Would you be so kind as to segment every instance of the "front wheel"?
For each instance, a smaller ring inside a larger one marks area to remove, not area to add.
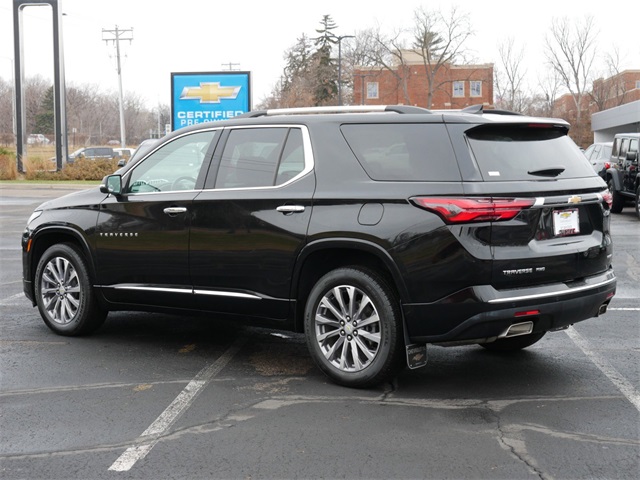
[[[514,352],[528,347],[536,343],[543,338],[546,332],[540,333],[533,333],[525,335],[521,335],[509,338],[502,338],[490,343],[481,344],[481,346],[490,351],[503,352]]]
[[[305,334],[310,353],[320,369],[335,382],[344,386],[360,388],[372,387],[392,379],[402,366],[404,344],[400,310],[395,293],[380,276],[370,270],[355,268],[339,268],[328,273],[317,282],[310,293],[305,310]]]
[[[59,244],[49,247],[39,260],[35,276],[35,295],[38,308],[45,323],[51,330],[60,335],[73,336],[91,333],[102,325],[106,317],[107,313],[99,308],[90,281],[88,268],[85,260],[81,253],[71,244]]]

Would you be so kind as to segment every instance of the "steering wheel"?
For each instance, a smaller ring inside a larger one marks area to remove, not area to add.
[[[143,180],[137,180],[131,185],[131,189],[133,189],[133,187],[137,187],[144,186],[152,188],[156,191],[161,191],[161,189],[154,185],[147,182]]]
[[[177,178],[172,182],[171,186],[171,190],[188,190],[194,188],[196,183],[196,179],[190,176],[182,176]],[[187,187],[189,188],[180,188],[180,187],[183,182],[188,182],[193,184]]]

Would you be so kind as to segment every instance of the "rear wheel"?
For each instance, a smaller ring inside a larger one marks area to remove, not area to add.
[[[543,338],[546,332],[535,333],[508,338],[502,338],[490,343],[482,344],[480,345],[489,351],[504,352],[511,352],[520,350],[528,347],[536,343]]]
[[[319,280],[310,293],[305,310],[305,330],[308,347],[314,360],[321,370],[336,383],[346,386],[363,388],[371,387],[392,379],[402,366],[403,338],[401,316],[396,295],[381,277],[371,271],[358,268],[339,268],[328,273]]]
[[[102,325],[108,313],[99,308],[91,285],[88,268],[85,260],[81,253],[72,244],[58,244],[47,249],[38,262],[35,278],[35,295],[38,308],[45,323],[51,330],[60,335],[73,336],[91,333]]]
[[[612,196],[612,201],[611,212],[616,213],[620,213],[624,206],[625,200],[623,196],[615,189],[615,185],[613,179],[609,177],[607,184],[610,192]]]

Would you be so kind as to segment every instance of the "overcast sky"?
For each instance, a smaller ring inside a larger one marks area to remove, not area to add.
[[[101,91],[118,91],[114,48],[103,41],[102,29],[133,29],[133,42],[123,44],[123,88],[141,95],[150,107],[160,103],[170,105],[170,72],[199,72],[228,70],[228,63],[234,63],[233,68],[252,72],[253,105],[268,95],[282,73],[284,52],[304,33],[313,38],[323,15],[330,14],[338,27],[333,33],[345,35],[379,25],[385,33],[411,26],[415,9],[420,5],[447,10],[454,4],[470,15],[474,35],[469,43],[479,63],[499,63],[498,44],[510,37],[525,48],[529,80],[534,83],[544,63],[544,42],[553,18],[567,17],[581,22],[585,15],[593,15],[599,30],[599,51],[610,51],[615,44],[621,52],[623,69],[640,69],[640,38],[638,34],[640,2],[631,0],[533,0],[418,1],[410,0],[181,0],[177,2],[163,2],[156,0],[59,0],[63,11],[64,57],[67,84],[96,84]],[[53,78],[50,7],[27,7],[25,11],[25,74]],[[10,80],[13,56],[13,0],[0,0],[0,76]]]

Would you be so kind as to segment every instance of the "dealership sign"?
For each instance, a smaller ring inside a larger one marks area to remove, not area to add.
[[[250,111],[251,107],[250,84],[250,72],[237,72],[171,73],[172,109],[172,129],[176,130],[193,124],[229,119]]]

